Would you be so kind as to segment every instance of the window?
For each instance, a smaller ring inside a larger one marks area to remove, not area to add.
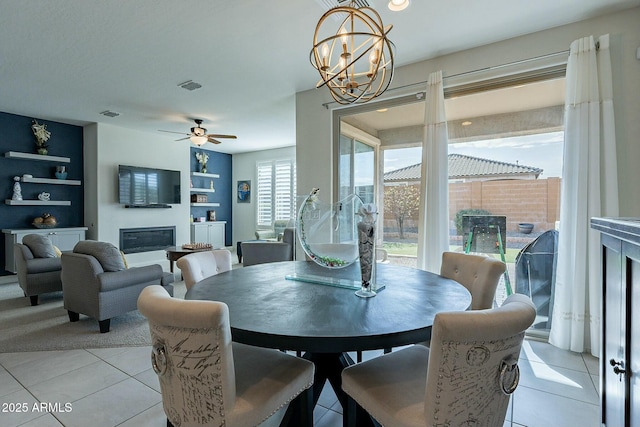
[[[275,220],[287,220],[295,217],[296,203],[295,204],[296,186],[296,163],[292,160],[277,160],[275,161],[257,162],[257,226],[270,228]]]

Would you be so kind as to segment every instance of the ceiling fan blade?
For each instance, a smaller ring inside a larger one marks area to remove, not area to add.
[[[219,141],[213,138],[209,135],[207,135],[208,141],[209,142],[213,143],[214,144],[221,144],[221,141]]]
[[[233,135],[214,134],[207,134],[206,136],[210,138],[224,138],[233,139],[237,139],[237,136]]]
[[[185,135],[185,134],[184,132],[178,132],[163,130],[157,130],[161,132],[162,132],[178,134]],[[190,134],[186,134],[187,135],[188,135]]]
[[[187,137],[175,140],[177,141],[181,141],[186,140],[190,138],[188,135]]]

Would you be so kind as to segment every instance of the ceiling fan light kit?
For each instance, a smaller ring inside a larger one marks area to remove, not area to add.
[[[327,11],[320,19],[316,27],[310,58],[313,67],[317,69],[321,78],[316,87],[326,86],[337,103],[344,104],[365,103],[382,94],[389,86],[392,80],[394,71],[394,46],[387,36],[392,26],[384,26],[379,14],[371,7],[357,7],[352,0],[348,6],[338,6]],[[338,22],[337,29],[334,25]]]
[[[186,134],[186,138],[181,138],[175,141],[180,141],[188,139],[194,144],[198,146],[201,146],[208,142],[215,144],[220,144],[221,142],[216,138],[234,139],[238,138],[234,135],[212,134],[207,134],[207,129],[201,127],[203,120],[199,119],[194,119],[196,126],[192,127],[190,133]],[[161,130],[163,132],[173,133],[185,135],[183,133],[171,131]]]

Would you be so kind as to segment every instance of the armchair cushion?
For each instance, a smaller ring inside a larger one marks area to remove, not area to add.
[[[50,239],[44,235],[36,234],[30,234],[23,237],[22,242],[25,245],[30,249],[33,254],[34,258],[53,258],[57,257],[54,247]]]
[[[45,273],[53,271],[59,271],[61,268],[61,261],[59,257],[55,257],[53,258],[35,258],[31,260],[27,263],[27,274]]]
[[[107,272],[107,271],[97,276],[100,292],[107,292],[113,290],[137,285],[146,282],[151,282],[160,278],[164,278],[164,274],[160,265],[155,264],[141,267],[133,267],[126,270],[126,272]]]
[[[89,240],[85,240],[77,243],[73,251],[81,254],[90,255],[97,259],[105,272],[114,272],[121,271],[126,269],[122,255],[116,246],[107,242],[100,242]]]

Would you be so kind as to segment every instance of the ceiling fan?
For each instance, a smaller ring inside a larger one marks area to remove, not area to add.
[[[211,134],[206,134],[207,130],[201,126],[203,119],[194,119],[196,126],[191,128],[191,132],[184,138],[179,139],[175,141],[180,141],[184,140],[189,139],[196,145],[201,146],[208,142],[216,144],[222,143],[217,138],[237,139],[236,135]],[[181,132],[177,132],[171,131],[161,130],[160,131],[169,133],[184,134]]]

